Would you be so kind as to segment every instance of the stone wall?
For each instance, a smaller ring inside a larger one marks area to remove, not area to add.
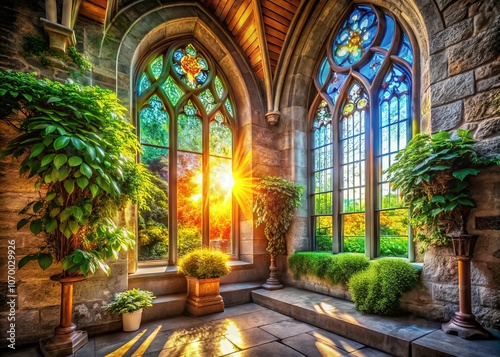
[[[452,131],[460,128],[473,130],[478,151],[486,155],[500,154],[500,7],[497,0],[455,0],[386,1],[369,1],[392,12],[413,32],[418,49],[414,56],[419,60],[420,83],[419,109],[417,115],[421,132]],[[304,141],[308,136],[309,106],[316,94],[313,84],[314,69],[321,56],[322,47],[349,2],[324,0],[318,2],[295,48],[290,49],[292,58],[285,80],[280,110],[283,114],[279,129],[281,134],[282,174],[307,184],[309,178],[307,169],[308,151]],[[500,269],[500,169],[488,169],[474,179],[474,197],[479,205],[472,210],[468,225],[469,233],[479,235],[476,251],[472,265],[472,285],[474,313],[484,326],[500,329],[500,282],[498,273]],[[429,249],[425,255],[416,254],[416,261],[423,263],[420,286],[410,294],[405,295],[402,302],[404,307],[415,313],[432,319],[447,320],[458,308],[457,266],[450,247]],[[306,204],[299,210],[289,236],[288,253],[311,249],[311,235]],[[321,291],[325,289],[319,282],[294,280],[287,266],[286,257],[280,257],[281,274],[289,284]]]

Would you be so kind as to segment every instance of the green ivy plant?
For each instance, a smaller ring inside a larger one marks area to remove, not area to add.
[[[68,49],[68,54],[76,65],[77,65],[80,71],[80,75],[82,75],[88,70],[92,69],[92,63],[86,58],[83,55],[79,53],[75,46],[69,46]]]
[[[500,157],[479,157],[474,150],[474,141],[469,130],[458,130],[456,134],[441,131],[431,136],[427,134],[419,134],[411,140],[406,148],[398,152],[395,163],[386,171],[394,187],[400,191],[405,205],[411,207],[411,224],[416,231],[415,239],[422,242],[421,253],[430,245],[448,245],[451,239],[446,235],[454,230],[459,229],[463,221],[467,219],[470,209],[476,205],[469,190],[471,177],[476,176],[481,166],[500,163]]]
[[[19,213],[25,216],[17,224],[18,230],[28,225],[32,234],[44,236],[45,242],[37,253],[28,255],[20,260],[19,269],[34,259],[44,271],[55,261],[62,262],[63,276],[92,274],[100,268],[109,274],[108,258],[117,258],[120,250],[134,246],[133,235],[125,229],[116,226],[112,219],[121,208],[129,201],[137,203],[140,209],[146,209],[145,203],[154,193],[155,187],[151,182],[152,176],[145,167],[135,162],[135,156],[139,146],[132,126],[125,118],[126,108],[119,104],[114,92],[96,87],[87,87],[73,83],[62,84],[45,79],[39,79],[33,74],[8,71],[0,72],[0,119],[20,130],[20,135],[10,141],[7,148],[0,153],[0,157],[10,156],[20,160],[20,175],[34,180],[34,187],[39,193],[39,198],[27,204]]]
[[[252,211],[256,214],[256,227],[265,224],[264,233],[268,243],[266,250],[273,255],[286,254],[286,241],[285,236],[291,224],[295,210],[300,204],[304,187],[289,180],[278,177],[268,176],[259,180],[255,185],[256,197]]]

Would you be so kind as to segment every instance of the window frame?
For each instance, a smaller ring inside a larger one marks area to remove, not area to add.
[[[308,185],[309,195],[308,200],[310,212],[309,216],[312,241],[311,248],[317,252],[316,225],[316,217],[324,216],[332,218],[332,253],[344,252],[340,207],[340,174],[341,160],[340,129],[341,110],[345,103],[349,89],[355,81],[362,85],[369,98],[369,108],[365,120],[365,255],[372,260],[380,256],[380,231],[378,215],[382,209],[377,209],[379,173],[378,149],[380,142],[378,133],[381,127],[379,114],[380,110],[379,96],[381,92],[380,86],[394,64],[403,69],[411,76],[411,91],[408,103],[411,109],[407,126],[410,131],[409,140],[419,132],[420,114],[420,77],[416,77],[420,72],[419,57],[419,47],[411,29],[403,20],[398,18],[388,9],[368,3],[354,3],[347,7],[341,14],[323,46],[313,72],[315,86],[308,116]],[[332,53],[334,41],[346,18],[358,4],[368,6],[378,13],[379,19],[384,18],[384,25],[380,24],[369,48],[355,64],[343,67],[335,64]],[[314,122],[318,108],[322,100],[326,101],[331,114],[333,165],[331,169],[332,175],[332,214],[315,214],[314,153]],[[384,53],[384,59],[377,73],[370,83],[359,71],[374,53]],[[331,98],[326,94],[326,89],[331,81],[334,72],[347,75],[333,107]],[[388,50],[372,44],[381,42],[384,33],[385,15],[390,16],[395,24],[394,37]],[[410,66],[398,56],[399,46],[402,42],[403,32],[407,35],[413,51],[413,62]],[[408,260],[414,261],[415,257],[412,229],[408,224]],[[325,59],[326,57],[329,69],[323,85],[318,80]]]
[[[207,62],[210,70],[207,80],[208,85],[204,85],[200,88],[190,88],[188,92],[181,88],[185,93],[179,98],[177,104],[172,106],[166,94],[161,91],[163,96],[159,96],[163,103],[165,99],[169,105],[163,104],[169,117],[169,136],[168,147],[149,144],[145,146],[164,148],[168,150],[169,173],[168,184],[169,215],[168,219],[169,243],[168,258],[157,260],[138,260],[139,265],[160,264],[168,261],[168,266],[176,266],[178,258],[178,234],[177,215],[178,209],[177,178],[178,152],[192,153],[191,151],[178,148],[178,117],[180,113],[180,109],[190,101],[198,108],[204,108],[197,95],[209,88],[214,96],[215,80],[216,75],[224,86],[225,93],[218,106],[225,117],[232,134],[232,148],[231,152],[232,172],[236,169],[235,151],[239,138],[239,132],[237,122],[238,112],[229,82],[225,77],[223,70],[217,64],[208,50],[194,38],[184,38],[160,44],[143,55],[134,67],[133,79],[131,83],[132,101],[132,122],[136,129],[136,133],[140,141],[140,112],[156,91],[139,93],[139,85],[142,75],[153,60],[160,55],[164,55],[164,61],[168,61],[176,49],[192,44]],[[203,177],[202,190],[202,247],[208,247],[210,242],[209,165],[211,157],[222,157],[210,153],[210,126],[218,110],[213,109],[210,116],[206,111],[201,117],[202,129],[202,153],[192,152],[201,156]],[[231,194],[232,209],[231,232],[231,250],[229,254],[231,260],[237,260],[239,256],[239,223],[237,202],[233,194]],[[170,74],[170,69],[157,79],[163,85]],[[233,111],[233,115],[228,115],[225,105],[226,100],[229,100]],[[136,158],[137,162],[141,162],[141,156],[139,152]],[[136,216],[138,220],[140,214],[136,206]],[[178,86],[181,79],[175,78],[175,82]],[[138,237],[138,224],[135,235]],[[140,142],[141,147],[146,144]]]

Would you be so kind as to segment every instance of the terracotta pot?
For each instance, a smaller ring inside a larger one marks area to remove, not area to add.
[[[223,299],[220,294],[220,278],[204,279],[199,279],[192,277],[186,277],[188,286],[187,307],[187,313],[194,316],[201,316],[213,313],[224,311],[224,304]]]
[[[130,313],[122,313],[123,330],[126,332],[135,331],[139,329],[140,327],[142,316],[143,309],[142,308],[138,310]]]

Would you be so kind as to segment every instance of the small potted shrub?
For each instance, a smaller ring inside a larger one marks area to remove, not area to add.
[[[188,285],[187,313],[194,316],[200,316],[224,311],[224,303],[220,293],[220,277],[230,273],[230,268],[228,265],[228,255],[220,251],[206,248],[201,248],[193,251],[185,255],[178,261],[179,272],[185,273]]]
[[[110,313],[115,315],[122,314],[123,326],[123,330],[127,332],[130,331],[135,331],[139,329],[141,321],[143,309],[152,306],[152,302],[155,297],[152,292],[135,288],[119,293],[117,293],[108,305],[103,308]]]

